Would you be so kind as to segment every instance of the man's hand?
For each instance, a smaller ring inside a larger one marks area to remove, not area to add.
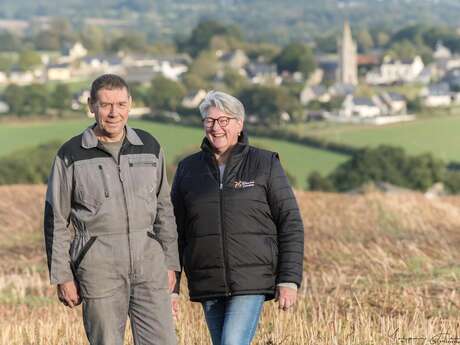
[[[278,286],[276,290],[276,297],[275,297],[279,304],[279,309],[283,309],[281,310],[286,311],[288,310],[295,304],[297,296],[297,290],[289,287]]]
[[[175,271],[171,270],[169,270],[167,271],[168,275],[168,287],[169,293],[172,293],[174,289],[176,282],[176,275]]]
[[[179,300],[180,298],[178,294],[174,293],[171,296],[171,305],[173,318],[176,322],[177,321],[179,310]]]
[[[57,285],[57,294],[60,301],[65,305],[71,308],[77,306],[81,303],[81,299],[75,281],[70,281]]]

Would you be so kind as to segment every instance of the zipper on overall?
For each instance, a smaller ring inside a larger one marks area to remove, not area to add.
[[[117,165],[119,177],[120,180],[123,193],[123,197],[126,215],[127,229],[128,250],[129,260],[129,275],[135,274],[132,257],[131,239],[130,236],[130,220],[128,208],[128,205],[126,197],[126,193],[125,189],[124,180],[122,176],[120,163],[120,159],[122,151],[125,146],[125,143],[123,143],[118,154],[118,160]]]

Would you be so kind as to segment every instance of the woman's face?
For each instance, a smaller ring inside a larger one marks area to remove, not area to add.
[[[214,148],[217,153],[221,154],[225,152],[236,144],[238,140],[238,137],[243,127],[243,121],[239,118],[229,115],[215,107],[210,107],[208,110],[207,116],[204,120],[204,125],[205,135]]]

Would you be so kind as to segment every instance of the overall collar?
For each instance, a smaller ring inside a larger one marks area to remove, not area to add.
[[[95,123],[87,128],[83,133],[81,146],[86,149],[94,148],[98,146],[98,141],[97,137],[92,129],[97,125]],[[135,131],[127,125],[125,127],[126,133],[125,138],[130,144],[135,145],[144,145],[142,141]]]

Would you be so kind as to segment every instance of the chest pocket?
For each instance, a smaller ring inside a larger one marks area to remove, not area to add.
[[[105,201],[111,197],[111,190],[110,186],[113,175],[107,165],[103,161],[93,162],[84,161],[75,165],[75,181],[74,200],[83,207],[92,212],[96,212]]]
[[[157,177],[159,165],[159,162],[157,157],[153,155],[144,155],[146,156],[130,157],[128,161],[129,173],[131,179],[133,190],[135,195],[145,200],[150,201],[156,197],[157,181]]]

